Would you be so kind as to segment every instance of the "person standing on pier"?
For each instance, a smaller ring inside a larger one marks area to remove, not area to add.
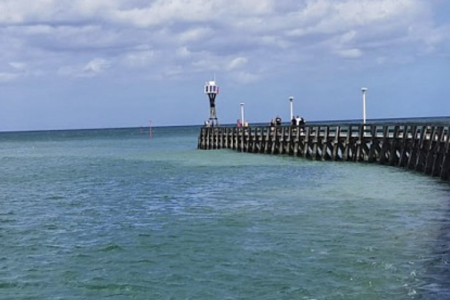
[[[278,115],[275,120],[276,126],[281,126],[282,121],[280,117]]]

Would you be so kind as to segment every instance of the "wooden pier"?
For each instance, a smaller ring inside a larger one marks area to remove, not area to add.
[[[230,149],[242,152],[296,156],[314,160],[349,161],[375,163],[406,168],[449,181],[450,165],[450,140],[449,136],[450,124],[442,124],[408,123],[403,124],[393,123],[389,124],[373,123],[370,124],[337,124],[329,125],[323,124],[309,125],[301,127],[293,126],[284,126],[272,127],[266,126],[241,128],[233,127],[205,127],[201,129],[198,141],[198,149],[208,150],[213,149]]]

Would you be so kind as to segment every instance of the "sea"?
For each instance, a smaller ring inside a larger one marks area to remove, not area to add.
[[[399,168],[362,163],[314,161],[286,156],[241,153],[230,150],[197,150],[198,126],[174,127],[136,128],[22,132],[0,132],[0,299],[40,300],[123,299],[205,299],[311,300],[450,299],[450,185],[438,179]]]

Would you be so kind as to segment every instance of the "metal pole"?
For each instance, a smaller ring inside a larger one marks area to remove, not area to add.
[[[152,138],[152,122],[150,119],[149,124],[149,138]]]
[[[363,124],[366,124],[366,94],[367,88],[364,87],[360,90],[362,90],[363,108]]]
[[[289,98],[290,104],[290,121],[292,120],[294,115],[293,110],[293,103],[294,97],[290,96]]]
[[[241,109],[241,123],[243,127],[245,123],[243,122],[245,122],[244,107],[244,103],[240,103]]]

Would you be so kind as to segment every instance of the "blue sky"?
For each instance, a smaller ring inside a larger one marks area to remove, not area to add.
[[[234,123],[240,116],[240,103],[245,102],[245,114],[249,122],[268,122],[278,114],[285,120],[289,118],[289,95],[294,97],[294,111],[308,121],[362,119],[361,87],[367,87],[367,118],[450,116],[449,85],[450,72],[450,0],[266,0],[254,1],[222,0],[0,0],[0,125],[0,131],[148,126],[150,120],[157,126],[202,124],[209,116],[208,101],[202,90],[205,82],[215,77],[222,91],[217,99],[217,112],[220,123]]]

